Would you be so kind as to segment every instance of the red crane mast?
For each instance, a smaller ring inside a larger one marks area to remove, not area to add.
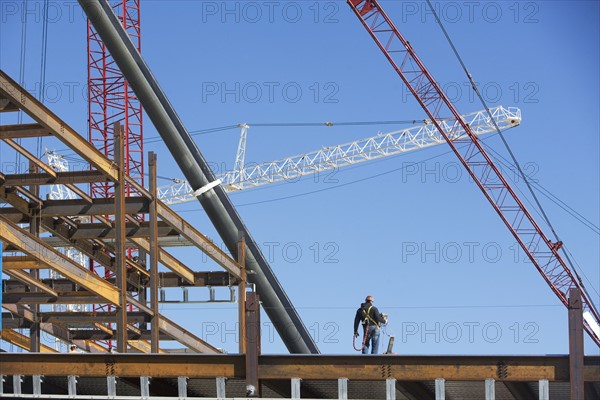
[[[144,183],[144,164],[142,108],[136,96],[89,20],[87,31],[88,37],[88,140],[103,154],[109,159],[114,159],[115,146],[113,133],[115,123],[122,125],[124,140],[125,174],[132,178],[143,187]],[[140,7],[140,0],[118,0],[111,2],[113,10],[123,25],[137,49],[141,52]],[[114,197],[114,185],[110,182],[90,184],[91,197],[96,198]],[[109,278],[115,275],[109,270],[103,270],[92,261],[90,267],[96,274]],[[128,183],[125,187],[125,196],[131,196],[137,192]],[[111,305],[95,305],[94,310],[111,311]],[[130,259],[138,253],[133,249],[127,249],[127,255]],[[113,345],[112,341],[107,341],[106,344],[110,350]]]

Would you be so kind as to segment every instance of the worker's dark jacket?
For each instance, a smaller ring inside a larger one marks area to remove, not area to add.
[[[374,320],[378,326],[385,322],[383,317],[375,306],[372,306],[372,302],[366,302],[361,304],[361,307],[357,310],[356,315],[354,321],[354,332],[358,332],[358,326],[360,322],[366,323],[366,313],[369,309],[368,314],[370,318],[368,323],[372,325]]]

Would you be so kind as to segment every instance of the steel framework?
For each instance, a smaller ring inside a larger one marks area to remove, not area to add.
[[[13,144],[15,140],[51,135],[58,139],[92,167],[91,171],[64,171],[66,164],[55,158],[52,168],[26,149],[26,140],[19,146],[11,146],[15,152],[28,157],[32,165],[28,173],[10,174],[0,170],[0,237],[3,250],[2,269],[12,279],[2,280],[2,306],[7,312],[2,314],[2,339],[28,351],[55,351],[40,343],[41,336],[33,333],[27,338],[14,329],[36,329],[88,352],[107,352],[106,341],[116,341],[118,352],[127,352],[129,347],[141,352],[165,352],[158,344],[165,340],[177,341],[193,352],[218,353],[218,349],[162,315],[158,311],[158,285],[172,288],[214,286],[236,287],[241,274],[241,266],[187,222],[156,198],[156,159],[150,169],[151,192],[123,173],[123,158],[110,160],[0,69],[0,104],[10,104],[3,111],[23,111],[36,122],[31,124],[0,126],[0,138],[3,142]],[[192,270],[164,249],[158,237],[185,238],[186,242],[204,253],[228,272],[201,272]],[[111,182],[121,194],[126,183],[140,194],[119,201],[115,198],[92,198],[77,185]],[[56,248],[72,247],[111,273],[110,277],[95,274]],[[84,305],[111,304],[109,311],[79,312],[51,309],[53,305]],[[39,196],[39,186],[65,185],[67,199],[44,199]],[[123,254],[130,248],[141,248],[148,254],[150,269],[143,260],[124,258]],[[106,218],[90,224],[90,218],[108,215],[116,222],[107,224]],[[118,140],[116,155],[123,154],[123,140]],[[159,262],[170,271],[161,273],[154,266]],[[140,296],[148,290],[152,293],[150,298]],[[145,215],[153,216],[146,223],[141,217]]]
[[[600,333],[598,329],[600,316],[593,304],[558,252],[562,246],[561,242],[554,243],[546,236],[485,150],[473,129],[462,117],[418,57],[411,45],[396,27],[377,0],[347,0],[349,5],[435,126],[469,173],[529,258],[553,291],[564,305],[568,307],[568,293],[571,288],[581,289],[586,330],[595,343],[600,346]],[[447,124],[440,123],[440,116],[454,116]],[[456,139],[456,132],[461,129],[467,133]]]
[[[391,156],[445,143],[444,138],[433,123],[426,121],[424,125],[382,134],[348,143],[328,147],[311,152],[257,165],[246,166],[244,162],[246,140],[248,125],[243,124],[234,169],[218,177],[226,191],[237,191],[286,180],[294,179],[314,173],[322,172],[380,158]],[[518,126],[521,122],[521,112],[519,108],[498,106],[490,110],[494,121],[485,110],[462,116],[474,133],[480,135],[496,131],[494,123],[503,130]],[[188,182],[180,180],[172,184],[158,188],[159,196],[166,204],[174,204],[194,200],[194,192]],[[438,122],[447,130],[453,132],[452,140],[457,140],[464,136],[465,132],[455,120],[446,120],[442,119]]]

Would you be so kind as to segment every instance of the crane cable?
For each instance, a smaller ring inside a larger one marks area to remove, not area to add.
[[[19,83],[23,88],[25,85],[25,81],[24,83],[25,75],[26,56],[27,28],[27,12],[24,12],[22,23],[21,36],[20,60],[19,77]],[[21,156],[20,152],[16,152],[15,157],[15,162],[17,174],[21,172],[20,168],[20,164]],[[22,125],[23,113],[20,109],[17,118],[17,123]],[[23,0],[23,10],[27,10],[27,0]],[[21,143],[21,139],[14,140],[19,144]]]
[[[487,112],[504,145],[511,157],[518,171],[525,183],[544,219],[550,228],[555,238],[556,243],[561,241],[541,204],[536,196],[530,183],[501,131],[493,117],[489,108],[485,100],[481,94],[473,78],[444,26],[430,0],[426,0],[429,7],[437,22],[453,51],[457,59],[461,65],[474,91]],[[577,272],[563,244],[562,249],[570,267],[575,274],[585,294],[589,296],[581,278]]]
[[[47,53],[47,49],[48,19],[48,14],[49,0],[44,0],[44,6],[42,16],[43,23],[42,30],[42,47],[40,67],[40,82],[39,101],[43,104],[45,100],[45,87],[46,75]],[[40,158],[42,153],[43,137],[39,136],[37,139],[37,157]]]

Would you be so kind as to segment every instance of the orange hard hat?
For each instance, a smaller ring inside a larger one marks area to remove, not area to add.
[[[367,302],[372,302],[374,300],[373,296],[369,295],[368,295],[365,300]]]

